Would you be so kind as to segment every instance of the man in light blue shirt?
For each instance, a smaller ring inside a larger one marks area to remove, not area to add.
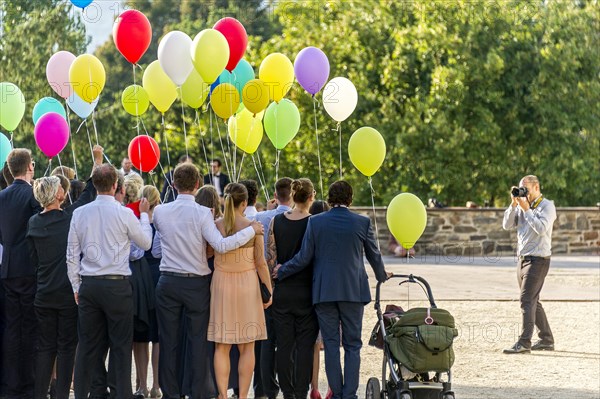
[[[255,345],[256,351],[256,357],[254,383],[255,397],[277,398],[279,388],[276,377],[275,359],[276,341],[276,333],[270,308],[265,310],[268,339],[265,341],[257,341]],[[273,218],[277,215],[285,212],[291,210],[292,203],[291,188],[292,179],[285,177],[278,180],[275,185],[275,199],[277,208],[261,212],[256,215],[255,220],[261,222],[267,232]],[[265,257],[266,255],[268,234],[264,234],[265,246]]]
[[[512,187],[511,192],[512,203],[504,213],[503,228],[507,230],[517,228],[517,233],[519,262],[517,272],[521,292],[520,299],[523,316],[523,328],[519,341],[510,348],[504,350],[505,354],[528,353],[532,350],[554,350],[554,339],[544,310],[539,300],[540,292],[549,269],[551,252],[551,243],[553,224],[556,218],[556,210],[553,202],[543,197],[540,191],[540,184],[538,178],[532,174],[522,178],[518,187]],[[531,346],[531,339],[536,325],[539,330],[539,341]]]

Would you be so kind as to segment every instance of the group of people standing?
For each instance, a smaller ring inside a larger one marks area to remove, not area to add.
[[[13,149],[6,161],[10,184],[0,192],[0,243],[3,249],[1,268],[3,292],[2,398],[45,398],[54,373],[57,399],[68,398],[72,381],[75,399],[107,397],[226,398],[231,387],[240,398],[248,398],[252,382],[255,397],[275,398],[280,390],[285,398],[306,399],[311,387],[319,329],[325,350],[326,372],[332,398],[356,398],[359,376],[363,306],[371,300],[363,258],[365,254],[379,282],[388,279],[369,219],[350,212],[352,186],[341,180],[330,185],[327,203],[315,200],[315,191],[310,179],[278,179],[272,209],[256,213],[257,185],[252,179],[230,184],[214,159],[212,173],[203,178],[189,157],[184,157],[166,180],[162,198],[155,186],[144,186],[142,178],[125,165],[121,173],[110,164],[102,164],[103,148],[95,146],[93,173],[82,189],[72,190],[62,167],[55,175],[34,180],[35,163],[28,149]],[[137,376],[136,393],[132,388],[132,350]],[[148,364],[152,363],[154,380],[148,387]],[[340,342],[345,352],[344,373],[340,364]],[[321,397],[313,382],[312,399]]]

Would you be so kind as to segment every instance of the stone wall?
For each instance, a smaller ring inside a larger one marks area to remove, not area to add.
[[[415,247],[417,253],[426,255],[465,256],[487,256],[494,257],[514,255],[516,248],[516,230],[506,231],[502,229],[502,220],[505,209],[493,208],[427,208],[428,222],[425,232]],[[600,208],[591,207],[589,208],[557,208],[557,217],[553,229],[553,254],[592,255],[600,255]],[[387,253],[390,234],[386,222],[386,207],[377,207],[376,211],[382,252]],[[368,207],[355,207],[355,212],[367,215],[373,219],[373,209]]]

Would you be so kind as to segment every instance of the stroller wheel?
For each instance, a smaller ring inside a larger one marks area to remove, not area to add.
[[[455,399],[455,397],[453,393],[447,393],[442,396],[442,399]]]
[[[403,393],[402,395],[401,393],[400,399],[412,399],[412,396],[408,393]]]
[[[374,377],[373,377],[368,380],[366,388],[366,392],[365,399],[380,399],[381,397],[381,390],[380,383],[378,379]]]

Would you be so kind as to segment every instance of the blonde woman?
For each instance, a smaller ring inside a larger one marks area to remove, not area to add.
[[[258,236],[236,250],[223,254],[216,253],[215,266],[211,287],[210,319],[208,335],[208,340],[216,343],[215,348],[214,365],[217,384],[220,399],[226,399],[230,369],[230,360],[229,353],[232,345],[237,345],[240,355],[238,368],[239,378],[240,399],[247,399],[254,368],[254,341],[267,339],[265,318],[263,310],[270,306],[271,302],[263,304],[259,285],[262,281],[272,293],[271,281],[264,255],[264,241],[262,236]],[[248,197],[247,189],[241,184],[233,183],[226,186],[224,192],[225,210],[223,219],[217,221],[216,226],[224,237],[230,236],[252,224],[244,215]]]

